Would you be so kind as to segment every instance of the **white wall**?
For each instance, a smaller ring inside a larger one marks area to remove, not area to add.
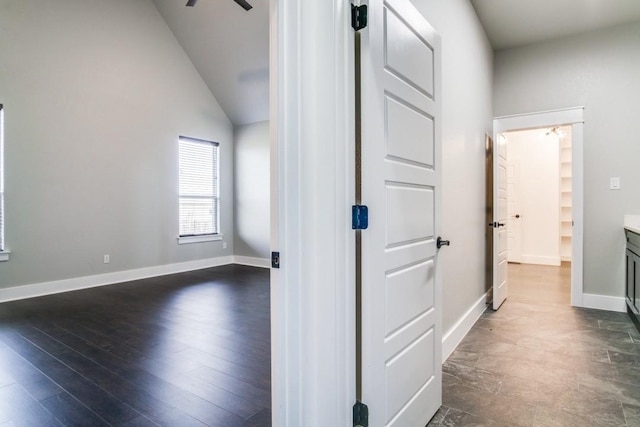
[[[5,105],[6,145],[6,241],[11,253],[11,261],[0,263],[0,288],[190,261],[233,254],[232,126],[150,0],[131,1],[127,0],[3,0],[0,5],[0,102]],[[184,135],[221,142],[221,164],[222,231],[230,244],[222,250],[222,241],[177,246],[177,135]],[[103,254],[110,254],[111,264],[103,264]]]
[[[234,254],[237,256],[264,259],[269,259],[270,255],[269,201],[270,193],[270,152],[269,120],[244,126],[239,126],[234,129],[234,189],[235,213]]]
[[[440,251],[444,287],[443,328],[445,335],[485,293],[485,234],[488,229],[485,223],[485,134],[492,134],[492,50],[473,8],[467,0],[412,0],[442,37],[443,155],[443,215],[442,230],[443,238],[451,240],[451,246]]]
[[[522,262],[531,264],[560,265],[560,202],[559,147],[558,138],[555,134],[545,135],[546,129],[511,132],[507,133],[507,156],[509,164],[513,162],[519,171],[518,177],[519,181],[517,197],[520,217]]]
[[[623,214],[640,213],[640,169],[637,162],[640,157],[640,122],[638,115],[637,101],[640,97],[640,24],[631,24],[588,34],[524,47],[498,51],[495,58],[494,107],[496,116],[500,116],[578,106],[585,106],[584,141],[584,293],[624,297],[624,253]],[[617,191],[609,190],[609,177],[621,177],[622,190]]]

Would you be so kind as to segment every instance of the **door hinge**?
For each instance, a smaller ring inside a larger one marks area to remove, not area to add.
[[[352,229],[357,230],[362,230],[368,228],[368,207],[365,205],[353,205],[352,208]]]
[[[368,409],[367,405],[366,405],[361,402],[357,401],[353,407],[353,423],[354,427],[368,427],[369,423],[368,422]]]
[[[272,252],[271,257],[271,266],[272,268],[279,269],[280,267],[280,256],[279,252]]]
[[[351,25],[355,31],[359,31],[367,26],[367,5],[363,5],[357,6],[351,3]]]

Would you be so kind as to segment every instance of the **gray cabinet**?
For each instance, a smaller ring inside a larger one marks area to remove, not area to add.
[[[638,256],[628,249],[626,251],[626,293],[627,303],[631,308],[635,307],[635,283],[636,267]]]
[[[626,297],[628,312],[640,330],[640,235],[629,230],[625,230],[627,243],[626,244]]]

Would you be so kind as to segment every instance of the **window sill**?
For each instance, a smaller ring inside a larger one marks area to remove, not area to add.
[[[10,252],[8,251],[0,251],[0,262],[10,261],[9,260],[9,256]]]
[[[223,240],[224,235],[220,234],[216,234],[214,235],[210,235],[188,236],[182,236],[177,239],[179,245],[186,244],[206,242],[215,241],[219,241]]]

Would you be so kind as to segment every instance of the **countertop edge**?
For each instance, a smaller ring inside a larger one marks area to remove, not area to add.
[[[626,225],[625,224],[624,229],[635,233],[640,235],[640,228],[628,225]]]

